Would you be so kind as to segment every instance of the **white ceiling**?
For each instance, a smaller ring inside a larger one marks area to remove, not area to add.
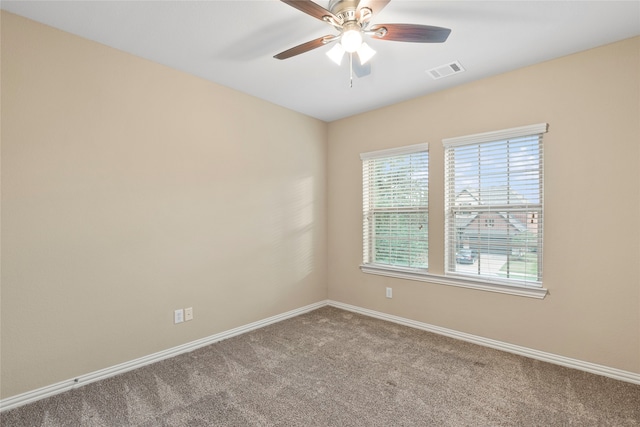
[[[640,1],[440,1],[394,0],[373,19],[373,23],[409,23],[446,27],[453,31],[444,44],[423,44],[373,40],[366,40],[378,53],[372,60],[372,73],[366,77],[354,79],[353,88],[349,87],[348,60],[337,66],[324,54],[331,46],[325,46],[283,61],[273,59],[273,55],[306,41],[335,32],[332,27],[277,0],[226,1],[12,1],[2,0],[2,9],[238,90],[325,121],[331,121],[514,69],[627,38],[640,34]],[[426,70],[458,60],[467,71],[434,81]],[[328,0],[317,0],[318,5],[328,8]],[[602,78],[615,78],[615,69],[612,74]]]

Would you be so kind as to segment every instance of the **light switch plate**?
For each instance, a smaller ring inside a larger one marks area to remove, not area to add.
[[[174,311],[174,324],[182,323],[184,320],[184,313],[183,309],[179,309]]]

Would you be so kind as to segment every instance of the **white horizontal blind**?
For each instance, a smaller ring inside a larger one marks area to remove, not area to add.
[[[444,140],[445,154],[445,262],[447,274],[466,276],[494,282],[538,287],[542,285],[543,213],[543,153],[542,134],[547,131],[547,124],[542,124],[501,131]]]
[[[411,146],[362,154],[363,166],[363,263],[402,269],[427,269],[428,265],[428,144],[420,144]]]

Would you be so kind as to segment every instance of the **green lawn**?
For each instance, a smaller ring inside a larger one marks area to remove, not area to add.
[[[519,278],[531,280],[537,280],[538,270],[538,259],[536,254],[526,254],[523,258],[513,259],[509,262],[502,265],[499,275],[506,278],[508,273],[510,278]]]

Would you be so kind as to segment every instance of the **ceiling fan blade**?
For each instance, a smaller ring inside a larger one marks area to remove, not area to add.
[[[274,58],[282,60],[304,53],[332,42],[339,38],[332,35],[328,35],[307,42],[296,46],[280,53],[274,56]]]
[[[390,1],[391,0],[361,0],[357,7],[357,16],[359,16],[361,8],[367,8],[371,10],[373,15],[375,15],[385,8]]]
[[[334,14],[328,10],[309,0],[280,0],[283,2],[307,14],[320,20],[325,21],[324,17],[327,16],[331,18],[336,22],[340,22]]]
[[[376,24],[366,32],[373,37],[382,40],[423,43],[441,43],[446,41],[452,30],[446,28],[422,25],[410,24]],[[386,28],[386,34],[384,31]]]

